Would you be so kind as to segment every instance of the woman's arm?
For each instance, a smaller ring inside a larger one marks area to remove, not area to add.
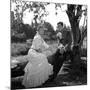
[[[49,46],[44,40],[43,44],[46,50],[47,49],[49,48]]]

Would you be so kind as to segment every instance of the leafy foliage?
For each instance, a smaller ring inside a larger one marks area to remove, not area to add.
[[[27,43],[12,43],[11,46],[11,56],[15,56],[14,57],[21,55],[26,55],[27,54],[30,47],[30,46],[27,45]]]
[[[43,33],[43,38],[46,40],[50,40],[55,39],[55,36],[56,34],[53,27],[49,22],[45,22],[43,25],[44,35]]]

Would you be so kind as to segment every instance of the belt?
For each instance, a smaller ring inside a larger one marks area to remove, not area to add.
[[[32,48],[30,49],[32,49],[36,51],[36,52],[40,52],[40,50]]]

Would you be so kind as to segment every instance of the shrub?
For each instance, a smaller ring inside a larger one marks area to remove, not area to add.
[[[20,42],[26,42],[27,39],[32,39],[34,36],[36,32],[36,29],[32,28],[33,27],[28,24],[19,23],[19,22],[15,20],[15,22],[14,20],[12,25],[11,23],[11,42],[17,42],[15,43]]]
[[[30,46],[27,45],[27,43],[12,43],[11,46],[11,56],[26,55],[27,55],[28,51],[30,47]]]

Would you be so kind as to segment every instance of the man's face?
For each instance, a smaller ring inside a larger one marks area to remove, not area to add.
[[[60,24],[57,25],[57,30],[61,31],[63,28],[64,27]]]

